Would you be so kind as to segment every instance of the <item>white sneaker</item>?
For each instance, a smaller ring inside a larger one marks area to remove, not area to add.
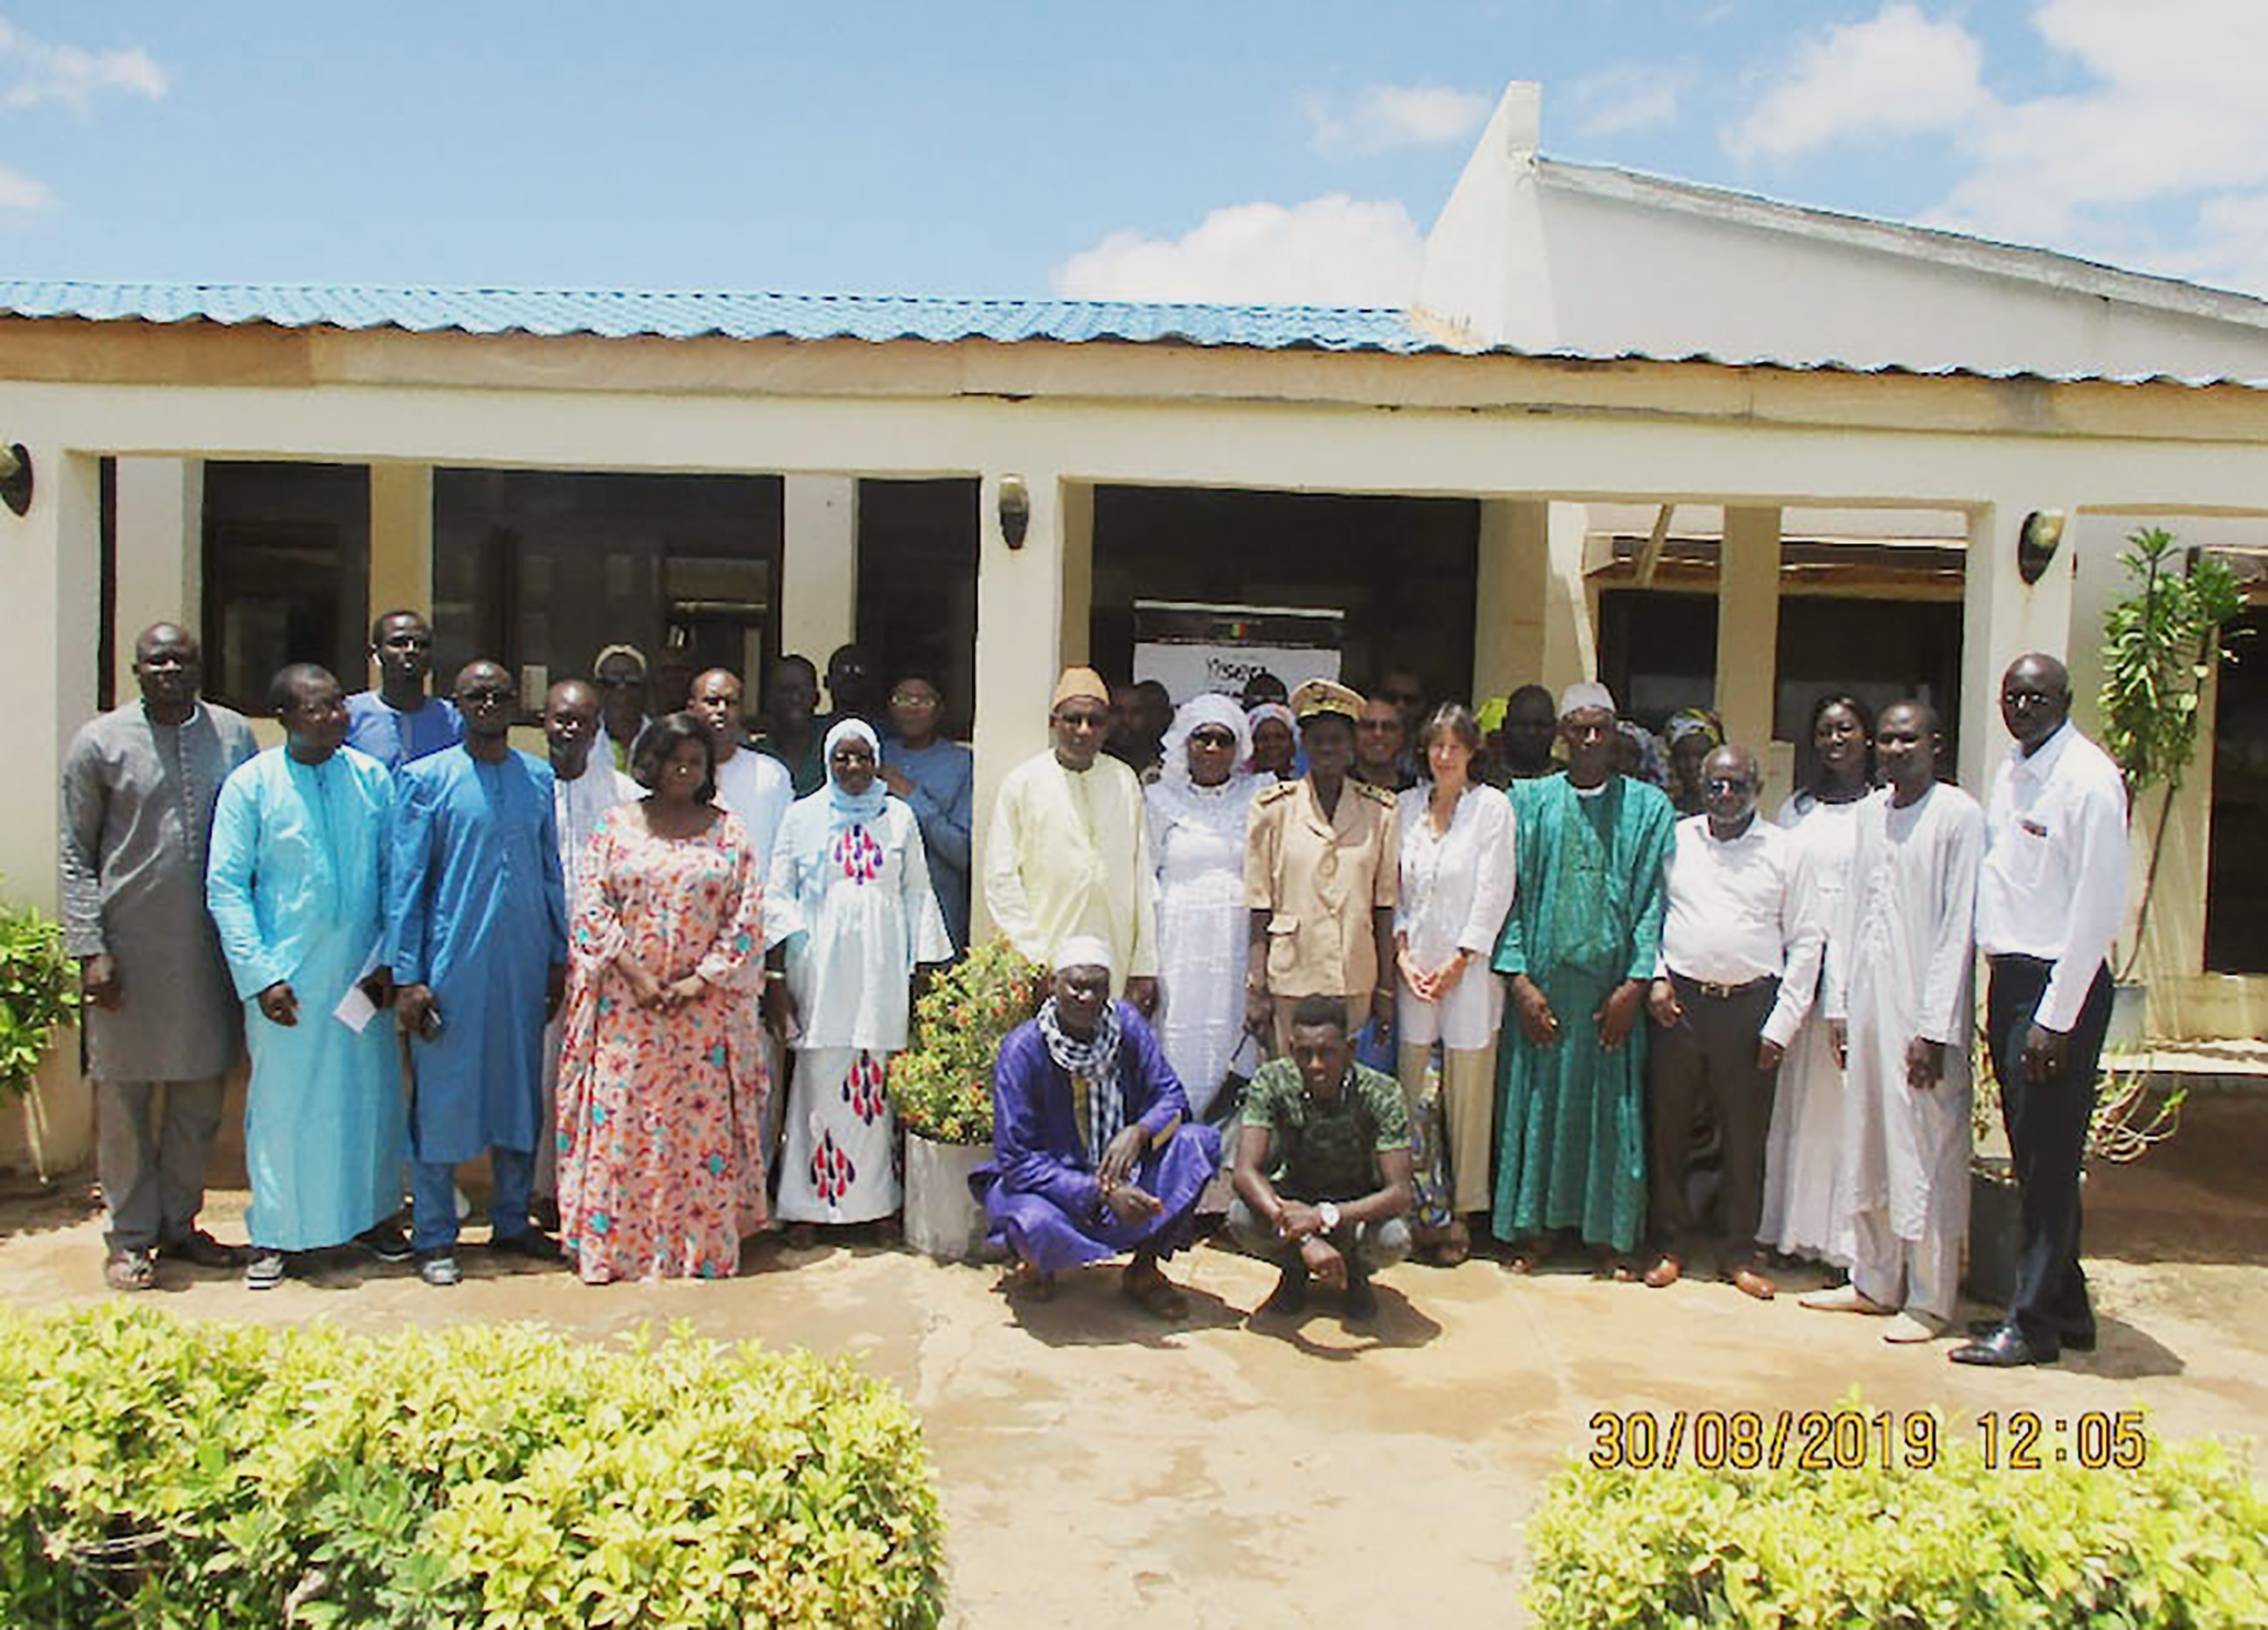
[[[256,1248],[244,1272],[244,1284],[248,1290],[262,1290],[274,1288],[286,1276],[287,1264],[284,1253],[277,1250]]]

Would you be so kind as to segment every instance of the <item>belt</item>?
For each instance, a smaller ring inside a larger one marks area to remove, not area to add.
[[[1764,975],[1742,983],[1727,985],[1693,979],[1673,972],[1673,979],[1690,988],[1699,995],[1716,1000],[1728,1000],[1751,993],[1768,984],[1777,984],[1778,975]]]

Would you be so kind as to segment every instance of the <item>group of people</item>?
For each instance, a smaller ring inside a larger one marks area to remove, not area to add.
[[[796,657],[774,664],[770,730],[748,738],[736,673],[685,673],[677,706],[653,716],[644,656],[618,644],[544,696],[541,758],[511,745],[520,700],[509,672],[487,659],[465,664],[446,696],[429,693],[432,631],[417,613],[392,612],[371,631],[379,687],[350,696],[328,670],[298,663],[276,674],[269,700],[284,741],[261,752],[244,717],[201,697],[198,642],[171,623],[144,630],[134,650],[140,699],[82,727],[62,766],[61,863],[67,950],[80,961],[112,1287],[149,1289],[161,1257],[242,1269],[255,1289],[280,1282],[297,1254],[353,1243],[442,1287],[459,1281],[460,1165],[487,1155],[491,1251],[574,1265],[584,1281],[735,1273],[743,1240],[768,1220],[770,1154],[783,1149],[776,1210],[791,1228],[883,1222],[900,1207],[884,1066],[905,1045],[914,969],[949,962],[966,941],[971,757],[940,734],[941,694],[927,675],[900,676],[879,725],[857,647],[829,662],[836,711],[819,716],[812,664]],[[224,1246],[198,1225],[208,1154],[239,1045],[251,1055],[246,1120],[249,1247]]]
[[[1491,1238],[1516,1272],[1575,1248],[1606,1274],[1664,1289],[1706,1260],[1749,1296],[1772,1298],[1771,1254],[1809,1259],[1831,1271],[1805,1307],[1880,1317],[1889,1342],[1928,1342],[1949,1332],[1966,1230],[1976,952],[1989,959],[1986,1033],[2023,1200],[2022,1271],[2011,1307],[1969,1330],[1954,1361],[2000,1366],[2046,1362],[2095,1336],[2079,1252],[2078,1185],[2125,888],[2125,798],[2114,765],[2069,723],[2069,676],[2052,657],[2027,655],[2007,669],[1999,701],[2014,746],[1984,808],[1943,776],[1941,726],[1929,703],[1825,696],[1812,709],[1803,786],[1765,821],[1758,761],[1698,709],[1670,719],[1668,747],[1625,722],[1603,685],[1570,686],[1543,727],[1532,687],[1484,710],[1445,702],[1408,731],[1400,707],[1319,679],[1283,698],[1193,697],[1149,743],[1141,695],[1074,667],[1050,700],[1051,748],[1004,779],[986,838],[985,901],[1000,931],[1056,973],[1047,1004],[1000,1054],[994,1159],[971,1182],[1027,1289],[1046,1296],[1063,1270],[1130,1251],[1127,1295],[1163,1313],[1182,1299],[1158,1264],[1190,1239],[1211,1175],[1226,1152],[1231,1236],[1281,1267],[1270,1307],[1297,1309],[1320,1280],[1366,1315],[1373,1273],[1417,1249],[1452,1265]]]
[[[1388,672],[1375,700],[1329,680],[1182,702],[1071,668],[1049,699],[1050,748],[1004,777],[988,827],[983,888],[996,929],[1054,973],[1045,1003],[1000,1049],[993,1156],[970,1186],[1032,1295],[1070,1267],[1130,1252],[1126,1294],[1163,1317],[1183,1303],[1160,1262],[1195,1238],[1207,1194],[1232,1237],[1281,1267],[1270,1307],[1297,1309],[1318,1281],[1366,1316],[1373,1274],[1416,1250],[1453,1265],[1491,1241],[1516,1271],[1579,1248],[1604,1273],[1662,1288],[1707,1261],[1749,1296],[1772,1296],[1770,1252],[1809,1257],[1846,1275],[1804,1304],[1885,1318],[1889,1340],[1933,1340],[1950,1323],[1966,1213],[1972,962],[1990,957],[1987,1029],[2025,1205],[2023,1279],[2013,1307],[1951,1355],[1962,1362],[2038,1362],[2094,1338],[2078,1249],[2078,1175],[2124,885],[2124,804],[2115,768],[2068,724],[2068,677],[2051,657],[2025,657],[2003,679],[2002,712],[2018,744],[1985,811],[1940,776],[1939,722],[1927,704],[1824,697],[1813,710],[1803,787],[1765,822],[1757,761],[1698,709],[1671,718],[1666,751],[1594,683],[1426,711],[1413,672]],[[351,696],[320,666],[287,666],[269,699],[285,740],[261,753],[240,716],[199,696],[196,641],[164,623],[136,641],[138,700],[85,725],[63,766],[63,865],[68,948],[81,959],[113,1286],[146,1288],[167,1253],[277,1283],[297,1253],[351,1243],[455,1283],[462,1163],[489,1156],[490,1247],[609,1279],[730,1275],[758,1227],[888,1223],[901,1200],[886,1079],[920,977],[968,944],[970,755],[941,734],[936,681],[907,673],[880,695],[858,647],[830,658],[825,716],[812,664],[784,657],[769,673],[763,731],[746,732],[741,677],[720,668],[658,681],[637,650],[615,644],[544,697],[542,758],[510,745],[519,698],[504,668],[480,659],[430,694],[431,628],[399,611],[372,629],[379,686]],[[247,1252],[198,1229],[204,1161],[240,1036],[249,1044]]]

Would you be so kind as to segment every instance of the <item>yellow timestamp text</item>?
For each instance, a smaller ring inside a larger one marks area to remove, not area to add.
[[[1776,1411],[1602,1410],[1590,1416],[1589,1464],[1602,1469],[1778,1470],[1786,1465],[1807,1471],[1927,1470],[1938,1465],[1947,1425],[1935,1411],[1893,1412],[1841,1408]],[[1977,1450],[1986,1470],[2027,1471],[2066,1464],[2090,1470],[2139,1470],[2148,1460],[2150,1443],[2140,1409],[2046,1417],[2031,1411],[1989,1412],[1976,1417]]]

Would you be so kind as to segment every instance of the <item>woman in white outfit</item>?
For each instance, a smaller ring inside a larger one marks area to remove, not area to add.
[[[894,1120],[883,1088],[887,1061],[907,1045],[911,980],[917,966],[950,961],[953,949],[932,887],[917,819],[909,804],[887,794],[877,775],[879,743],[870,725],[850,717],[828,731],[821,753],[828,780],[818,791],[792,804],[775,841],[764,902],[765,939],[784,967],[787,1011],[782,1016],[797,1054],[788,1104],[776,1215],[799,1230],[790,1243],[806,1245],[811,1224],[850,1224],[886,1220],[901,1206]]]
[[[1432,1049],[1442,1046],[1441,1093],[1449,1178],[1451,1220],[1435,1259],[1452,1265],[1470,1254],[1471,1218],[1489,1211],[1497,1041],[1504,1007],[1503,982],[1489,966],[1499,931],[1512,903],[1515,879],[1513,811],[1504,793],[1474,780],[1470,771],[1482,738],[1473,714],[1460,703],[1437,708],[1418,731],[1424,780],[1398,797],[1400,891],[1395,921],[1398,974],[1398,1074],[1414,1120],[1422,1114]]]
[[[1165,738],[1160,780],[1145,789],[1150,853],[1158,878],[1159,1009],[1152,1022],[1161,1046],[1187,1094],[1193,1116],[1203,1120],[1246,1035],[1244,974],[1248,935],[1243,870],[1248,809],[1260,781],[1241,767],[1252,753],[1246,717],[1233,698],[1208,694],[1182,704]]]
[[[1820,1004],[1816,1003],[1789,1046],[1780,1068],[1767,1142],[1759,1240],[1774,1250],[1847,1270],[1852,1259],[1851,1208],[1839,1192],[1845,1127],[1844,1078]],[[1872,710],[1852,695],[1831,694],[1820,697],[1812,709],[1809,762],[1804,786],[1780,806],[1776,823],[1793,833],[1802,853],[1815,904],[1829,929],[1826,958],[1847,958],[1849,946],[1839,943],[1840,902],[1848,883],[1858,837],[1858,813],[1874,782]]]

